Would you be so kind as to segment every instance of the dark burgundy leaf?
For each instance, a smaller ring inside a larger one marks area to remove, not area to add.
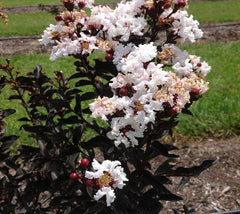
[[[82,121],[76,116],[70,116],[70,117],[62,119],[59,119],[60,124],[72,124],[79,123]]]
[[[36,79],[39,79],[41,75],[42,67],[41,65],[36,65],[36,66],[34,70],[34,75]]]
[[[12,95],[8,97],[9,100],[20,99],[21,99],[21,96],[17,95]]]
[[[37,125],[33,126],[27,125],[22,125],[20,129],[30,132],[35,132],[40,134],[46,132],[50,132],[49,128],[45,126]]]
[[[167,160],[158,167],[155,172],[154,175],[164,175],[165,172],[171,170],[171,168],[173,168],[176,164],[178,161],[174,159],[169,159]]]
[[[86,211],[86,212],[83,213],[86,214],[97,214],[102,211],[105,207],[103,204],[97,203],[99,204],[97,204],[94,206],[89,207]]]
[[[84,109],[81,111],[86,114],[92,114],[91,110],[88,108]]]
[[[187,114],[193,116],[192,112],[190,110],[186,109],[182,109],[182,113]]]
[[[76,94],[76,102],[75,106],[74,111],[77,115],[81,115],[81,98],[79,94]]]
[[[15,142],[19,137],[20,136],[12,135],[10,136],[4,137],[0,139],[0,142],[2,142],[2,144],[0,148],[0,152],[3,152],[10,148]]]
[[[78,145],[82,136],[84,127],[82,124],[74,128],[73,133],[73,143],[76,145]]]
[[[21,118],[17,121],[30,121],[28,118],[24,117],[22,118]]]
[[[183,199],[181,197],[171,193],[171,192],[167,193],[162,193],[158,196],[159,200],[175,201],[178,201]]]
[[[51,101],[48,103],[48,105],[50,109],[54,108],[59,109],[63,107],[68,108],[70,107],[69,103],[65,100],[56,99]]]
[[[81,96],[81,101],[83,101],[93,99],[97,97],[97,94],[94,92],[88,92],[82,95]]]
[[[39,84],[42,85],[46,83],[51,81],[51,79],[44,75],[41,75],[38,81]]]
[[[5,76],[1,76],[0,79],[0,92],[1,94],[1,90],[4,88],[5,84],[5,81],[6,77]]]
[[[87,142],[85,142],[81,143],[82,147],[88,149],[98,147],[103,147],[107,145],[109,143],[105,142],[105,141],[101,136],[97,136],[93,138]]]
[[[30,86],[24,85],[20,87],[22,88],[20,89],[26,90],[31,92],[35,91],[34,90],[33,86]]]
[[[34,86],[33,81],[33,79],[29,77],[21,76],[20,76],[16,78],[16,82],[17,80],[21,85],[22,86]]]
[[[212,165],[215,160],[204,160],[201,165],[197,166],[189,167],[191,168],[178,167],[178,168],[174,170],[170,168],[165,168],[165,171],[163,171],[160,173],[158,172],[160,172],[159,167],[156,171],[155,174],[160,174],[164,175],[169,176],[195,176],[199,175],[202,171],[208,168]]]
[[[82,80],[78,81],[75,85],[77,87],[89,85],[92,85],[92,82],[88,80]]]
[[[87,77],[87,73],[81,72],[77,72],[79,73],[76,73],[71,76],[70,76],[69,80],[75,79],[76,78]]]
[[[77,94],[83,91],[80,90],[78,89],[71,89],[67,91],[66,94],[68,96],[75,94]]]
[[[1,111],[0,112],[0,118],[2,119],[11,115],[12,114],[13,114],[17,111],[13,109],[6,109]]]
[[[60,158],[62,156],[66,156],[78,153],[79,151],[78,147],[74,146],[67,146],[69,147],[64,147],[60,149]]]
[[[116,66],[111,62],[103,62],[96,60],[95,59],[95,63],[96,75],[101,77],[104,73],[105,76],[106,73],[110,73],[115,76],[116,76],[118,72],[117,73]]]
[[[150,157],[152,158],[158,155],[162,155],[166,157],[173,158],[179,157],[178,156],[178,155],[173,154],[169,154],[169,150],[170,151],[174,148],[172,147],[166,146],[163,144],[162,144],[158,141],[154,141],[152,144],[151,153]]]
[[[141,201],[142,202],[140,202],[143,207],[144,210],[141,211],[142,214],[159,214],[159,213],[162,208],[162,204],[156,199],[149,197],[143,197]]]

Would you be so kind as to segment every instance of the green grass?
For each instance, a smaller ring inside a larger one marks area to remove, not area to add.
[[[12,14],[8,14],[9,23],[6,25],[2,22],[0,22],[0,37],[9,36],[25,36],[38,35],[42,34],[44,30],[48,27],[50,23],[55,23],[55,19],[53,14],[46,12],[38,12],[34,13],[26,13]]]
[[[240,84],[239,80],[240,78],[240,69],[239,56],[240,42],[234,42],[226,44],[220,44],[216,43],[210,44],[205,44],[186,46],[183,47],[190,52],[189,53],[201,56],[202,60],[206,60],[212,67],[212,70],[207,77],[207,81],[209,81],[209,91],[198,101],[193,105],[191,109],[195,117],[193,117],[186,115],[181,115],[179,119],[180,121],[179,125],[176,130],[179,133],[189,136],[199,137],[201,138],[209,136],[222,136],[226,137],[235,134],[240,134],[240,96],[239,92]]]
[[[182,135],[196,138],[215,137],[222,136],[226,137],[231,135],[240,133],[240,96],[239,92],[240,84],[240,71],[239,56],[240,42],[234,42],[226,44],[215,43],[213,44],[200,44],[181,46],[191,54],[195,54],[201,56],[201,60],[205,60],[212,66],[212,70],[207,77],[210,89],[200,100],[193,104],[190,110],[194,113],[194,117],[187,115],[180,115],[179,120],[180,122],[175,131],[176,132]],[[61,58],[53,62],[48,61],[49,56],[44,54],[40,55],[17,56],[11,57],[13,65],[25,73],[32,71],[36,64],[41,64],[43,67],[43,71],[47,72],[53,75],[53,70],[63,70],[66,76],[68,76],[75,72],[72,58]],[[6,100],[6,93],[11,93],[7,90],[5,90],[0,96],[1,103],[0,108],[13,108],[17,110],[16,114],[10,116],[7,121],[9,126],[8,133],[19,134],[20,123],[16,121],[24,112],[21,106],[17,102],[11,103]],[[24,135],[23,134],[21,142],[29,142],[28,136]]]
[[[4,7],[11,7],[22,6],[26,6],[43,5],[48,5],[63,4],[58,0],[2,0],[1,2],[0,0],[0,5]],[[120,0],[95,0],[96,3],[103,2],[116,2]]]
[[[189,3],[189,7],[188,12],[189,14],[193,14],[195,20],[196,19],[201,23],[199,24],[212,23],[229,22],[236,21],[240,21],[240,1],[206,1],[200,2],[202,1],[198,2],[193,2]]]
[[[39,5],[46,5],[55,4],[59,4],[59,0],[2,0],[1,2],[0,0],[0,5],[4,7],[8,7],[23,6],[30,5],[28,6]]]

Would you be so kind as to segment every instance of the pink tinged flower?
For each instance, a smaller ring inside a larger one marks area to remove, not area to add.
[[[121,88],[126,85],[130,83],[130,81],[128,75],[125,75],[121,73],[117,73],[119,74],[115,77],[111,79],[111,83],[109,84],[111,88]]]
[[[109,97],[105,97],[101,98],[99,97],[95,99],[93,103],[89,104],[90,109],[92,112],[92,113],[91,117],[95,118],[100,117],[104,120],[106,121],[108,120],[107,117],[108,115],[112,115],[116,110],[116,106],[115,101],[116,101],[116,97],[108,98]]]

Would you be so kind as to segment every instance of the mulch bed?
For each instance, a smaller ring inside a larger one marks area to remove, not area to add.
[[[179,166],[189,167],[200,164],[203,161],[207,159],[215,159],[214,165],[204,171],[197,177],[191,177],[188,183],[185,184],[182,189],[178,190],[178,185],[181,179],[179,178],[173,178],[173,185],[168,186],[172,191],[178,195],[183,197],[183,200],[178,202],[168,202],[164,203],[164,207],[163,214],[173,214],[172,208],[176,208],[176,210],[181,211],[178,213],[183,213],[183,205],[185,205],[189,210],[194,209],[196,214],[203,214],[227,211],[240,209],[240,158],[239,154],[240,148],[240,137],[235,137],[231,139],[209,139],[199,142],[182,142],[176,141],[172,144],[176,146],[180,149],[174,154],[179,154],[181,158]],[[156,160],[156,164],[162,160]]]

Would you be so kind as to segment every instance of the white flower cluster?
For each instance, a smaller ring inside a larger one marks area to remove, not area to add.
[[[93,159],[92,165],[93,171],[86,171],[85,174],[85,178],[90,179],[94,179],[96,182],[97,187],[98,185],[98,190],[94,196],[94,200],[98,200],[104,196],[106,196],[107,207],[108,206],[110,206],[114,201],[116,197],[114,191],[117,188],[122,189],[125,184],[126,180],[127,182],[128,180],[119,161],[114,161],[106,160],[101,163],[101,165],[97,160]]]
[[[43,38],[39,40],[42,44],[47,45],[50,43],[56,43],[51,54],[51,61],[61,56],[65,56],[81,54],[91,54],[93,51],[98,49],[99,42],[98,39],[101,38],[106,41],[112,41],[114,44],[122,41],[127,42],[131,36],[142,36],[147,25],[147,21],[143,15],[144,11],[143,9],[146,3],[144,0],[136,0],[128,1],[124,0],[119,3],[115,9],[104,6],[93,6],[93,0],[72,0],[73,4],[80,9],[79,11],[76,10],[64,12],[56,16],[57,25],[50,25],[44,32]],[[177,35],[180,42],[184,42],[186,40],[193,42],[197,39],[202,37],[203,33],[198,27],[198,21],[194,20],[192,14],[189,18],[186,10],[179,10],[173,13],[173,9],[171,7],[163,11],[160,17],[164,19],[172,19],[171,28],[174,34]],[[82,5],[91,9],[91,15],[87,15],[85,11],[81,10],[81,5]]]
[[[142,36],[144,28],[147,24],[145,18],[137,15],[139,15],[141,11],[140,8],[144,3],[144,0],[135,0],[131,1],[123,1],[119,3],[117,7],[113,10],[107,7],[102,7],[98,6],[98,7],[92,9],[92,12],[90,17],[89,22],[101,26],[103,31],[107,32],[107,40],[116,40],[116,37],[120,41],[128,41],[130,35],[137,35]]]
[[[178,10],[178,11],[171,16],[174,18],[173,27],[177,34],[180,38],[180,42],[183,43],[187,39],[191,42],[193,43],[197,39],[201,38],[203,34],[202,30],[198,28],[199,23],[197,20],[193,20],[193,16],[191,14],[189,18],[188,15],[187,11]]]
[[[167,61],[175,63],[173,67],[178,75],[170,71],[164,71],[161,64],[155,64],[155,59],[158,54],[155,46],[151,43],[149,44],[134,46],[132,43],[126,46],[120,45],[116,47],[113,61],[119,71],[118,75],[112,79],[110,85],[116,93],[112,98],[105,97],[96,99],[90,106],[92,113],[92,117],[96,117],[101,116],[102,119],[110,121],[111,129],[107,136],[114,141],[116,146],[122,143],[127,147],[131,145],[138,145],[138,138],[142,138],[149,122],[155,123],[157,112],[166,112],[165,104],[174,109],[179,114],[186,104],[190,102],[191,94],[192,90],[198,91],[199,96],[206,92],[208,88],[208,84],[203,79],[197,72],[205,75],[209,72],[210,68],[205,62],[201,63],[199,57],[189,55],[172,45],[164,47],[163,51],[168,49],[169,57]],[[181,69],[177,67],[180,62],[176,62],[177,59],[183,63]],[[186,68],[189,63],[191,68]]]
[[[200,61],[200,57],[194,56],[196,55],[191,55],[186,51],[181,51],[179,48],[172,44],[167,44],[162,47],[163,53],[164,51],[167,55],[166,60],[167,58],[167,63],[172,63],[173,65],[172,67],[174,71],[175,72],[182,76],[185,76],[191,73],[191,72],[195,72],[205,76],[210,72],[211,68],[211,66],[209,66],[207,62],[203,61],[203,62]]]
[[[184,43],[187,39],[188,40],[193,43],[198,39],[202,37],[203,35],[203,33],[201,29],[199,29],[199,22],[196,20],[194,20],[192,15],[191,14],[188,18],[188,12],[185,10],[178,10],[177,12],[173,13],[173,9],[169,8],[162,13],[161,17],[164,18],[168,17],[170,15],[169,19],[170,18],[173,18],[172,29],[173,33],[178,36],[178,40],[180,43]]]
[[[77,11],[69,11],[61,13],[57,18],[58,24],[56,25],[51,25],[45,30],[41,39],[39,40],[41,44],[47,45],[50,43],[56,43],[51,54],[51,60],[54,60],[62,56],[66,57],[70,55],[83,54],[91,54],[93,50],[96,50],[99,42],[97,38],[105,35],[105,40],[112,41],[118,40],[119,41],[128,41],[130,36],[133,35],[142,36],[144,28],[147,23],[143,16],[142,18],[140,7],[144,4],[144,0],[122,1],[118,5],[113,11],[110,7],[92,6],[93,1],[87,0],[89,1],[82,1],[87,5],[85,7],[91,8],[91,14],[89,17],[83,10]],[[84,31],[89,31],[90,34],[80,33],[78,32],[79,30]],[[81,1],[77,0],[73,2],[77,7]],[[94,31],[99,31],[98,35],[90,36]],[[62,26],[64,23],[66,26]]]

